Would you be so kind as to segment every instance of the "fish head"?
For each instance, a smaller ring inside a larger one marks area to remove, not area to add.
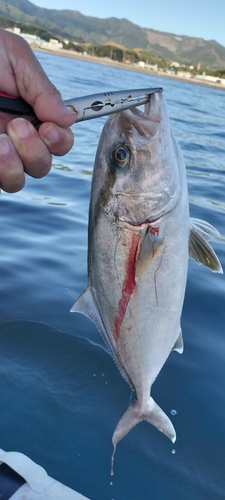
[[[166,101],[162,93],[156,93],[150,96],[150,101],[145,107],[144,112],[139,109],[134,108],[111,115],[106,122],[100,139],[95,162],[95,186],[99,188],[94,192],[100,201],[101,207],[107,214],[115,220],[134,225],[140,225],[147,222],[154,222],[173,209],[177,204],[180,198],[182,190],[181,183],[181,170],[184,166],[183,158],[178,145],[172,135],[168,115]]]

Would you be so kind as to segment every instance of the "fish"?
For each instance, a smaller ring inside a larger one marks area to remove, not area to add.
[[[88,286],[75,302],[72,311],[84,314],[95,323],[103,338],[123,377],[135,392],[135,398],[118,423],[113,434],[112,442],[115,450],[117,443],[137,424],[144,420],[152,424],[175,443],[176,433],[172,422],[151,396],[151,387],[172,350],[183,353],[183,340],[180,322],[185,294],[189,256],[214,272],[223,273],[220,262],[208,240],[220,238],[220,234],[212,225],[200,219],[190,218],[186,170],[183,154],[171,131],[166,100],[163,93],[154,93],[143,110],[134,108],[110,115],[105,124],[99,141],[94,165],[89,212],[88,237]]]

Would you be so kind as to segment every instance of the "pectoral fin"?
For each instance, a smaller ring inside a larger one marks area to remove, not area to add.
[[[142,243],[141,246],[136,263],[135,272],[135,278],[139,278],[146,272],[149,267],[151,263],[153,258],[156,256],[157,252],[161,246],[162,244],[157,233],[154,235],[151,234],[147,231]]]
[[[218,239],[220,235],[215,228],[204,221],[202,221],[194,218],[190,228],[189,245],[189,253],[190,257],[194,259],[198,264],[202,264],[204,265],[214,272],[223,273],[223,270],[219,260],[216,254],[210,245],[209,246],[208,240],[214,238]]]

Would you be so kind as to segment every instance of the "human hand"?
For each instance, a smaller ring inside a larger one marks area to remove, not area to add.
[[[35,178],[40,178],[46,175],[51,168],[52,154],[60,156],[65,154],[71,149],[74,139],[73,134],[69,127],[76,121],[76,113],[65,107],[60,94],[50,81],[27,43],[22,37],[0,29],[0,92],[13,96],[20,96],[33,107],[37,117],[43,122],[38,131],[32,126],[30,117],[23,118],[0,111],[0,188],[8,192],[16,192],[23,188],[25,181],[25,172]]]

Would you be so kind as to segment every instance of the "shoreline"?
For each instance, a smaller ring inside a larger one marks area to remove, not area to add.
[[[189,83],[218,89],[225,90],[225,86],[219,83],[198,79],[182,76],[168,74],[162,71],[155,71],[143,68],[138,67],[135,65],[128,64],[117,61],[112,60],[88,55],[84,56],[83,54],[75,53],[71,51],[63,49],[55,50],[44,49],[36,46],[30,46],[34,50],[51,54],[60,55],[64,57],[68,57],[89,62],[97,63],[103,65],[115,67],[132,71],[160,77]]]

